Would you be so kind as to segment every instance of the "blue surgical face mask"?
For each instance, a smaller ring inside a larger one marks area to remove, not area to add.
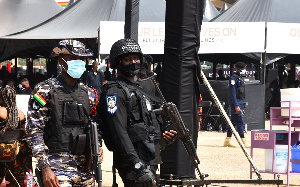
[[[97,66],[97,71],[101,70],[100,69],[100,65]]]
[[[81,60],[74,60],[66,61],[62,58],[67,64],[68,66],[68,70],[65,69],[64,66],[62,66],[65,70],[72,78],[79,79],[82,75],[86,69],[85,66],[85,62]]]
[[[246,74],[246,70],[244,68],[240,73],[241,75],[245,75]]]

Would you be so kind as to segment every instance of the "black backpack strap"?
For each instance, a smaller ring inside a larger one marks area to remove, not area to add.
[[[119,86],[121,86],[124,91],[126,95],[127,107],[127,114],[129,121],[130,119],[131,104],[131,99],[129,89],[124,85],[126,84],[120,84],[120,83],[119,81],[115,81],[117,82]]]
[[[120,81],[116,81],[116,82],[123,87],[127,87],[133,89],[135,89],[139,91],[144,95],[149,98],[153,101],[158,102],[156,103],[161,103],[161,99],[157,97],[146,92],[146,91],[139,87],[138,86],[125,84],[124,82]]]

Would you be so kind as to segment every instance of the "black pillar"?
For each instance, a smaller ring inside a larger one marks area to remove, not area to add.
[[[200,43],[200,30],[202,22],[203,12],[203,0],[172,0],[166,1],[165,44],[165,59],[162,66],[163,72],[163,93],[167,101],[173,102],[177,107],[186,126],[192,136],[195,145],[197,145],[198,127],[198,112],[199,87],[198,83],[200,70],[201,66],[198,58],[198,51]],[[161,166],[161,178],[169,178],[172,173],[174,178],[195,178],[195,169],[181,142],[178,138],[174,143],[165,149],[162,154],[163,163]]]
[[[126,0],[125,15],[125,23],[124,34],[125,38],[130,38],[135,40],[138,41],[138,31],[139,13],[139,0]]]

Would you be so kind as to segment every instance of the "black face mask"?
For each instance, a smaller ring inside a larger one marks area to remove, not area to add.
[[[121,65],[120,69],[119,69],[122,74],[127,77],[134,77],[140,70],[140,63],[135,63],[125,66],[123,66]]]

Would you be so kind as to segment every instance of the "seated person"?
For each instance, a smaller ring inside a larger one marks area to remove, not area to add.
[[[24,113],[20,110],[16,108],[16,91],[12,88],[2,88],[0,91],[0,153],[0,181],[5,184],[7,179],[11,183],[16,183],[12,177],[4,168],[8,167],[11,171],[18,182],[20,183],[24,182],[25,172],[32,168],[31,163],[31,157],[29,157],[31,151],[24,140],[18,140],[14,139],[10,140],[7,139],[7,135],[8,133],[12,134],[10,130],[20,129],[25,129],[25,121],[25,117]],[[15,160],[11,162],[4,162],[6,161],[10,161]],[[24,135],[26,131],[24,130]],[[26,169],[25,164],[27,167]]]

